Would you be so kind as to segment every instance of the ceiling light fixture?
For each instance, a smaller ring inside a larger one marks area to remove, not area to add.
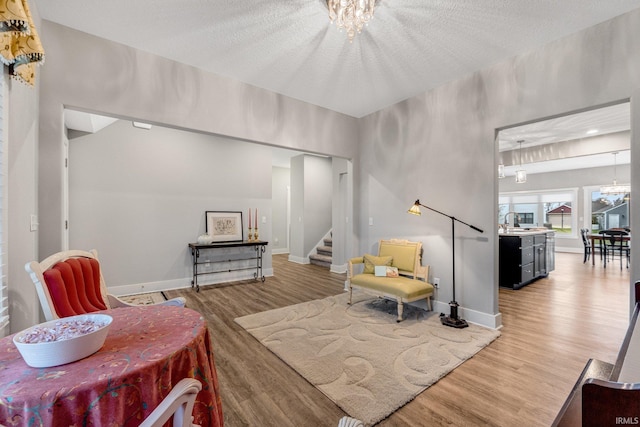
[[[375,0],[327,0],[331,23],[336,22],[336,25],[339,30],[345,29],[350,42],[352,42],[356,34],[361,32],[362,28],[372,19],[374,14]]]
[[[600,193],[608,195],[625,194],[630,193],[631,190],[630,185],[617,184],[616,173],[617,160],[617,156],[618,152],[611,152],[614,156],[614,177],[612,185],[604,186],[600,187]]]
[[[516,183],[526,183],[527,178],[526,176],[526,172],[522,167],[522,144],[525,140],[519,140],[517,141],[520,145],[519,152],[519,159],[520,169],[516,171],[515,179]]]

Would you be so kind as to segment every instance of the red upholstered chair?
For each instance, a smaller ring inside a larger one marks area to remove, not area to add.
[[[96,251],[69,250],[57,253],[40,262],[32,261],[24,266],[35,285],[44,314],[47,321],[55,319],[113,308],[131,306],[132,304],[127,303],[108,293],[101,271]],[[164,305],[185,306],[185,298],[179,297],[158,304]]]

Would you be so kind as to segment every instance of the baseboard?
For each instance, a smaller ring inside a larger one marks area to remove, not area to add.
[[[493,314],[486,313],[464,308],[465,307],[459,307],[459,317],[467,321],[467,322],[476,324],[493,329],[500,329],[502,326],[502,317],[501,313]],[[432,300],[432,307],[434,312],[445,313],[447,316],[450,312],[450,307],[448,303],[439,301]],[[410,304],[421,308],[425,310],[427,309],[426,301],[422,300],[410,303]]]
[[[331,264],[330,271],[334,273],[342,274],[347,272],[347,264],[338,265],[334,264]]]
[[[273,255],[280,254],[287,254],[289,253],[289,249],[287,248],[279,248],[277,249],[272,249],[272,253]]]
[[[572,253],[577,253],[582,254],[584,253],[584,249],[583,248],[561,247],[556,246],[555,251],[555,252]]]
[[[302,264],[310,264],[310,262],[309,258],[300,257],[291,255],[289,255],[288,260],[295,263]]]
[[[108,292],[116,296],[129,295],[154,292],[158,292],[177,289],[191,288],[191,277],[169,280],[125,285],[107,286]],[[236,272],[229,272],[217,273],[211,277],[206,276],[201,276],[199,280],[200,286],[253,279],[255,275],[250,271],[238,271]],[[273,268],[269,269],[263,269],[263,273],[265,277],[273,277]]]
[[[125,285],[107,286],[107,291],[115,296],[132,295],[144,293],[156,292],[176,289],[191,288],[191,277],[188,278],[176,279],[165,281],[150,282]]]

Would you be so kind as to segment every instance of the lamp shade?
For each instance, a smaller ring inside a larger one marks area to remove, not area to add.
[[[416,201],[410,208],[408,211],[408,213],[415,215],[421,215],[420,207],[419,205],[419,201]]]
[[[35,81],[35,65],[44,62],[44,51],[37,32],[26,0],[0,0],[0,61],[8,66],[10,75],[18,80],[33,86]]]

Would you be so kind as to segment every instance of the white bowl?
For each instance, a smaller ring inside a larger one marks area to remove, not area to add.
[[[110,325],[113,320],[111,316],[103,314],[85,314],[53,320],[36,325],[18,333],[13,337],[13,341],[27,365],[37,368],[57,366],[73,362],[86,357],[98,351],[102,346],[107,336]],[[37,328],[54,328],[58,322],[76,322],[95,322],[103,325],[96,330],[70,338],[57,341],[30,343],[22,342],[25,335],[31,333]]]

